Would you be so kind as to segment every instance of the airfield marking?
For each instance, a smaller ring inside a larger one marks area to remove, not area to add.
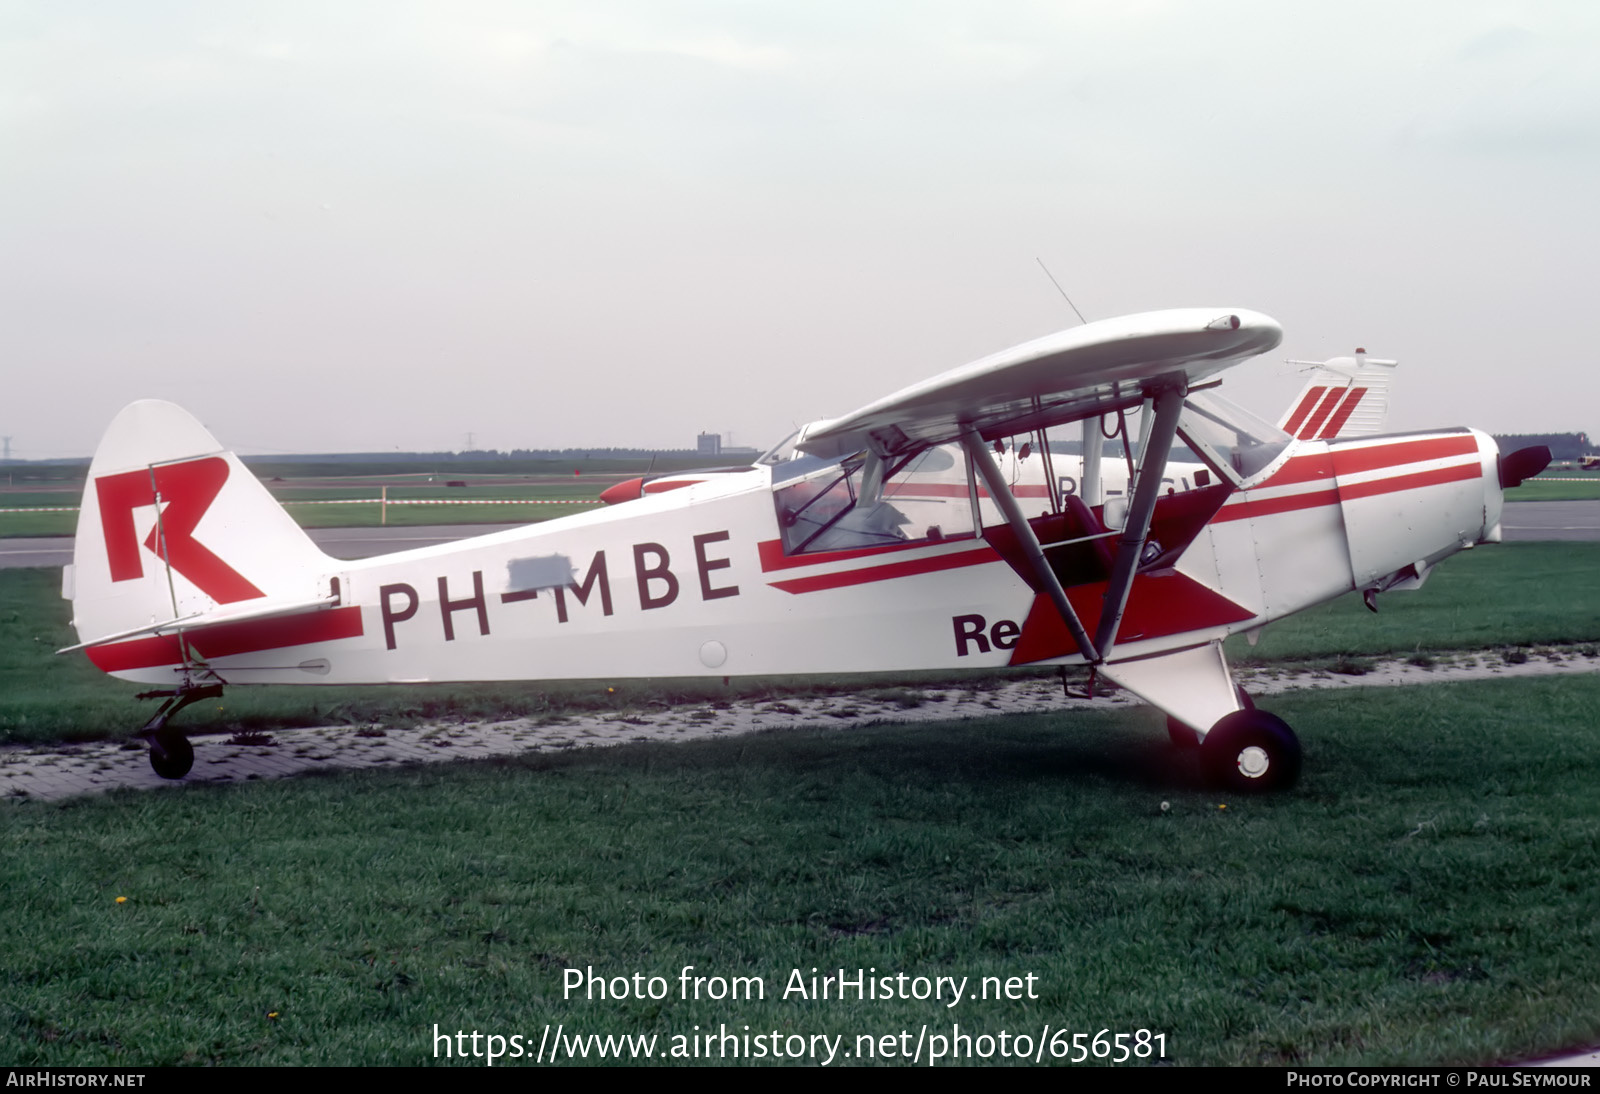
[[[352,726],[283,730],[227,738],[221,735],[196,736],[196,767],[186,779],[171,783],[153,774],[142,746],[125,739],[76,745],[0,747],[0,797],[51,800],[121,788],[145,789],[287,777],[316,769],[389,767],[463,759],[477,759],[636,742],[682,741],[785,728],[859,728],[871,725],[940,722],[992,716],[1118,708],[1137,702],[1123,691],[1091,700],[1065,697],[1055,679],[1033,678],[1006,681],[988,689],[953,686],[921,688],[923,704],[912,708],[851,694],[781,700],[740,700],[718,707],[698,703],[670,709],[577,716],[543,725],[532,719],[428,725],[404,729]],[[1506,664],[1493,652],[1464,653],[1454,662],[1423,668],[1393,659],[1358,677],[1270,668],[1235,672],[1237,680],[1256,697],[1301,689],[1412,685],[1420,683],[1600,671],[1600,657],[1585,656],[1575,647],[1556,647],[1546,654],[1532,653],[1524,664]]]

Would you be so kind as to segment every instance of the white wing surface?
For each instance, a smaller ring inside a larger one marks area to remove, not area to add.
[[[1278,346],[1283,334],[1279,324],[1258,312],[1218,307],[1151,312],[1090,323],[1008,349],[907,388],[845,416],[809,425],[795,445],[803,451],[830,459],[867,448],[887,457],[955,439],[974,426],[987,438],[1053,425],[1140,402],[1144,389],[1180,380],[1192,385],[1217,372]]]

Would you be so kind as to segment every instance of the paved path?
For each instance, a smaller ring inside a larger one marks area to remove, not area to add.
[[[977,686],[907,689],[921,698],[914,706],[856,695],[728,702],[597,715],[574,715],[553,720],[441,723],[409,728],[336,726],[224,737],[197,736],[195,769],[182,781],[159,779],[150,768],[143,743],[129,740],[50,746],[0,747],[0,796],[50,800],[120,788],[154,788],[284,777],[325,768],[377,768],[644,741],[679,741],[793,727],[860,727],[873,724],[933,722],[1005,714],[1116,708],[1136,702],[1121,691],[1092,699],[1065,696],[1058,682],[1031,678]],[[1237,672],[1241,684],[1256,696],[1292,690],[1397,685],[1460,680],[1600,671],[1600,657],[1585,656],[1578,647],[1532,654],[1524,664],[1507,664],[1495,653],[1466,654],[1426,669],[1400,661],[1385,662],[1360,677],[1272,668]]]

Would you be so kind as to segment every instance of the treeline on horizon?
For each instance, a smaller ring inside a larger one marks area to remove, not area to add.
[[[1550,433],[1543,434],[1492,435],[1502,453],[1537,445],[1546,445],[1550,450],[1554,460],[1571,460],[1592,454],[1593,450],[1586,433]]]
[[[491,472],[497,474],[547,474],[558,469],[642,473],[748,466],[760,453],[757,449],[729,448],[713,456],[690,449],[657,450],[642,448],[612,447],[498,451],[287,454],[240,457],[257,477],[312,477],[328,475]],[[0,461],[0,465],[13,481],[48,482],[81,481],[91,460],[86,457],[58,459]],[[1575,460],[1594,452],[1586,432],[1493,435],[1502,453],[1541,444],[1550,448],[1554,460]],[[1078,454],[1081,443],[1052,440],[1051,449],[1060,454]],[[1107,455],[1121,455],[1115,444],[1107,441]]]
[[[409,474],[545,474],[584,471],[637,474],[748,466],[761,454],[757,449],[726,449],[713,456],[690,449],[658,450],[638,448],[589,448],[583,449],[494,451],[291,454],[240,457],[242,461],[258,478]],[[82,482],[91,460],[86,457],[67,459],[0,461],[0,486],[8,476],[15,482]]]

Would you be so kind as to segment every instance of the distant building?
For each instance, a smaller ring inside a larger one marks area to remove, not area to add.
[[[722,454],[722,440],[720,434],[710,433],[700,433],[697,439],[697,454],[715,456]]]

